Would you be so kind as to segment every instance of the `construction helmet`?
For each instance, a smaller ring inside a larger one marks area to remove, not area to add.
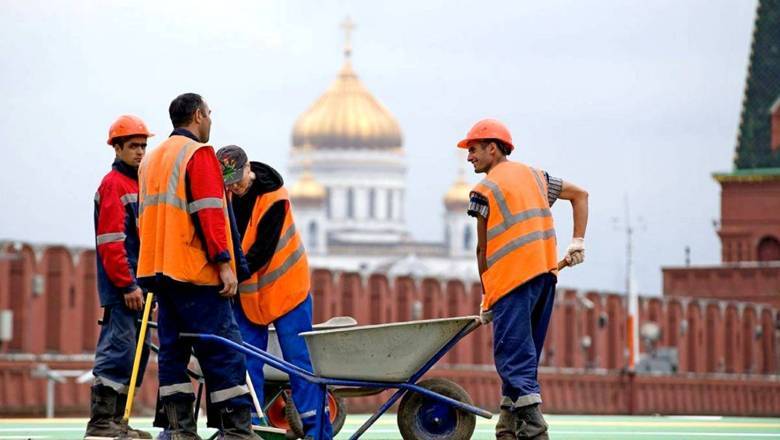
[[[139,117],[132,115],[122,115],[110,126],[107,144],[112,146],[114,138],[130,136],[143,136],[150,137],[155,135],[150,133],[145,123]]]
[[[460,148],[468,149],[468,143],[473,140],[494,139],[498,139],[507,145],[510,153],[514,148],[510,132],[504,124],[497,120],[493,119],[483,119],[476,123],[469,131],[465,139],[462,140],[456,145]]]

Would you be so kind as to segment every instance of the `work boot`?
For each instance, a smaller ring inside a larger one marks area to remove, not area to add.
[[[202,440],[197,433],[197,425],[194,417],[192,401],[186,400],[179,400],[175,401],[170,401],[163,404],[169,424],[169,429],[165,430],[170,436],[170,440]]]
[[[515,416],[510,409],[501,407],[498,419],[495,429],[496,440],[516,440],[516,420]]]
[[[256,436],[251,427],[251,415],[249,406],[241,407],[223,407],[219,409],[220,421],[220,431],[226,440],[261,440]]]
[[[170,431],[166,428],[158,434],[155,440],[171,440],[171,435]]]
[[[548,426],[543,417],[538,403],[517,408],[514,411],[516,418],[516,436],[518,440],[549,440],[548,430]]]
[[[109,387],[101,385],[93,385],[91,391],[90,418],[88,422],[84,438],[86,440],[112,439],[122,434],[121,425],[114,420],[119,395],[116,391]],[[130,438],[139,438],[131,433],[127,432]]]
[[[114,419],[115,423],[121,427],[124,412],[127,402],[128,394],[118,394],[117,402]],[[152,435],[148,432],[141,430],[135,429],[128,425],[128,433],[132,438],[147,439],[152,439]]]

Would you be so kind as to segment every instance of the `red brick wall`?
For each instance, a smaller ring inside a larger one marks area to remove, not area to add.
[[[674,296],[708,298],[723,300],[732,300],[763,304],[768,304],[776,308],[780,308],[780,261],[769,263],[754,263],[726,264],[722,266],[704,267],[668,267],[662,269],[663,277],[663,295],[668,296]]]
[[[620,295],[562,289],[558,292],[542,360],[546,405],[553,411],[625,412],[630,410],[663,412],[697,408],[707,412],[705,392],[697,403],[671,404],[703,384],[728,383],[737,390],[752,390],[755,383],[775,384],[775,376],[760,376],[778,373],[778,353],[777,322],[780,316],[777,308],[745,302],[691,299],[682,297],[644,298],[640,301],[640,322],[656,321],[663,331],[660,345],[679,348],[680,375],[661,380],[658,390],[674,394],[667,398],[654,397],[652,389],[626,392],[625,377],[618,372],[625,367],[625,302]],[[70,367],[89,370],[90,362],[45,361],[42,354],[71,355],[93,352],[97,334],[96,320],[100,315],[95,289],[94,254],[93,250],[75,250],[54,246],[36,249],[24,244],[0,244],[0,308],[14,310],[14,338],[0,345],[0,414],[42,412],[45,381],[29,377],[35,363],[46,362],[51,368]],[[427,318],[476,314],[481,298],[480,284],[455,280],[399,278],[389,279],[383,274],[364,275],[315,269],[311,280],[317,323],[336,315],[351,314],[362,324],[410,320],[416,312]],[[448,375],[467,385],[475,400],[486,406],[492,405],[498,397],[498,383],[492,365],[492,336],[489,328],[480,328],[462,341],[440,363],[436,374]],[[86,409],[88,385],[79,386],[58,384],[58,399],[64,411]],[[154,368],[151,364],[144,391],[154,397]],[[727,413],[739,414],[747,407],[735,400]],[[41,290],[33,289],[35,276],[45,280]],[[638,376],[635,383],[655,383],[648,377]],[[591,405],[592,396],[604,396],[605,401]],[[582,298],[590,299],[593,308],[587,308]],[[722,379],[714,379],[709,373],[723,374]],[[589,337],[590,347],[582,344]]]

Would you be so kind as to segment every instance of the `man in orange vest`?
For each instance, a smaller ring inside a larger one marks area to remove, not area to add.
[[[239,285],[239,302],[234,304],[234,313],[245,341],[265,350],[268,343],[268,325],[274,324],[285,360],[308,371],[313,371],[307,346],[299,333],[312,330],[312,299],[309,293],[310,277],[307,259],[302,240],[295,226],[288,194],[279,173],[268,165],[258,162],[249,162],[246,154],[242,148],[232,145],[221,148],[216,155],[222,167],[224,183],[232,193],[231,203],[236,216],[238,230],[242,232],[242,249],[246,257],[251,277]],[[319,387],[291,374],[292,398],[300,415],[306,438],[328,440],[332,439],[332,428],[328,417],[324,417],[323,437],[317,434],[317,421],[323,394]],[[264,389],[263,362],[256,358],[248,358],[247,365],[259,402],[263,402]]]
[[[176,97],[170,105],[169,112],[174,129],[169,138],[147,155],[139,169],[139,206],[140,250],[137,273],[140,284],[155,292],[158,303],[159,369],[159,393],[169,425],[166,433],[174,440],[199,439],[193,412],[194,390],[186,370],[193,348],[202,369],[208,391],[209,414],[219,414],[215,425],[227,439],[257,439],[251,430],[250,411],[251,402],[245,380],[245,355],[233,350],[227,350],[214,343],[194,342],[179,338],[179,332],[210,333],[241,343],[241,337],[231,309],[230,300],[237,292],[236,259],[241,257],[234,247],[229,211],[219,164],[212,147],[208,143],[211,125],[211,111],[200,95],[189,93]]]
[[[537,376],[538,366],[553,306],[557,276],[556,238],[550,207],[557,199],[570,200],[573,210],[573,239],[566,252],[565,261],[571,267],[584,261],[584,240],[588,211],[588,193],[581,188],[521,163],[509,161],[506,157],[515,149],[509,130],[498,120],[485,119],[474,125],[457,147],[468,149],[468,158],[476,173],[485,173],[486,177],[472,189],[468,214],[478,219],[478,265],[483,287],[483,297],[480,315],[484,323],[493,322],[495,364],[502,383],[501,411],[495,437],[500,440],[525,439],[548,439],[547,426],[539,407],[542,401]]]
[[[95,195],[94,212],[96,239],[98,292],[103,313],[102,325],[96,349],[93,373],[95,379],[93,384],[89,420],[84,438],[117,437],[121,432],[121,421],[126,403],[138,331],[136,323],[141,314],[144,296],[135,276],[139,249],[139,237],[136,221],[138,213],[138,167],[145,153],[148,138],[153,135],[141,119],[132,115],[122,115],[110,126],[107,144],[113,147],[116,155],[111,170],[103,179]],[[148,339],[142,354],[138,386],[140,386],[148,359],[149,349]],[[135,438],[152,438],[149,433],[131,428],[128,433]]]

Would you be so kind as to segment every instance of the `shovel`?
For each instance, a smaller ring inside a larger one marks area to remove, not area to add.
[[[247,371],[246,376],[246,380],[255,410],[259,417],[263,426],[253,426],[252,428],[254,432],[264,440],[286,440],[286,430],[269,426],[266,418],[264,414],[260,403],[254,389],[249,373]]]

